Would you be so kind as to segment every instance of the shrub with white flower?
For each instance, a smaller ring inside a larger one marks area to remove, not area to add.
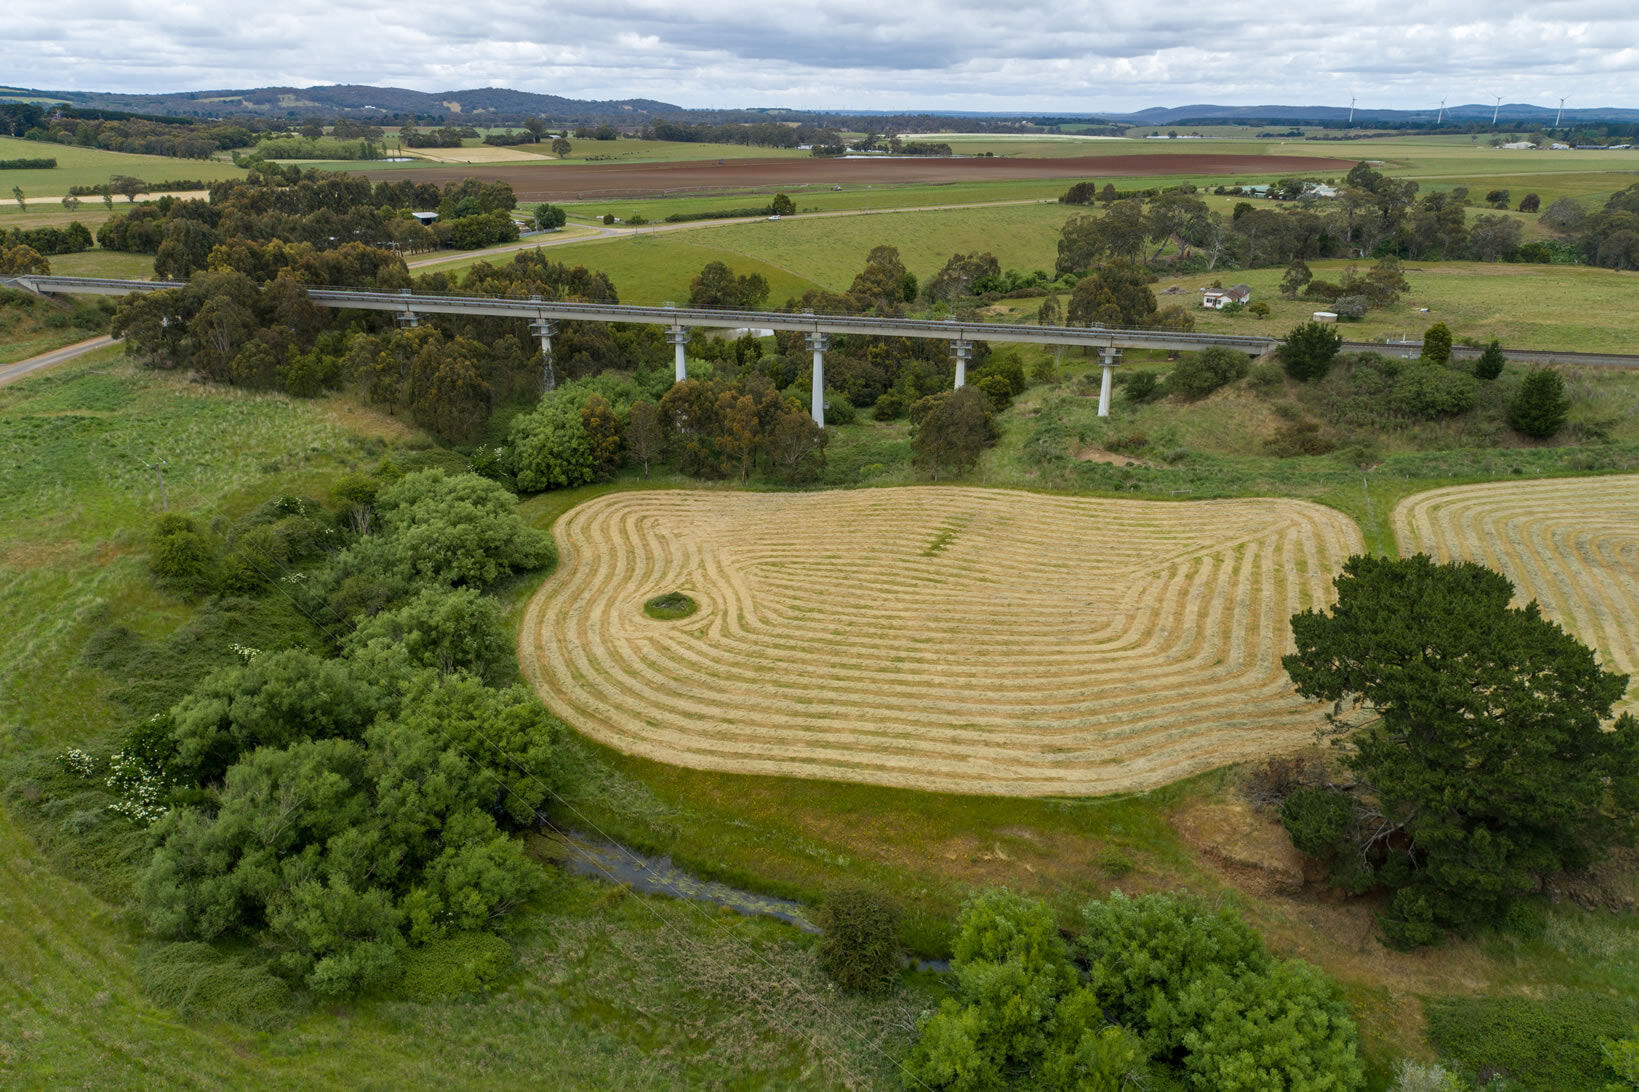
[[[71,748],[58,756],[58,761],[61,766],[70,773],[83,778],[91,778],[95,776],[98,764],[96,758],[80,748]]]
[[[108,806],[108,810],[145,825],[155,822],[168,811],[162,802],[170,786],[163,777],[151,769],[139,758],[122,751],[111,756],[109,763],[109,774],[105,781],[106,786],[120,794],[121,798]]]

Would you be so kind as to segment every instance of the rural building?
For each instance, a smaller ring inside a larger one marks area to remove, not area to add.
[[[1252,292],[1249,286],[1242,283],[1231,288],[1225,289],[1209,289],[1204,292],[1201,307],[1215,309],[1221,309],[1233,303],[1247,304],[1250,300]]]
[[[438,213],[435,211],[414,211],[409,214],[424,226],[429,226],[438,220]]]
[[[1500,148],[1511,150],[1528,150],[1536,148],[1535,143],[1528,141],[1517,141],[1502,144]]]
[[[1335,323],[1338,319],[1337,313],[1328,311],[1318,311],[1311,314],[1313,321],[1323,323]]]

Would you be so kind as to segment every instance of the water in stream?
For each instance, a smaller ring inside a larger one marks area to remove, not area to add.
[[[774,917],[809,933],[817,934],[820,930],[805,918],[801,903],[747,892],[725,884],[696,878],[673,864],[668,857],[649,857],[612,842],[595,839],[574,831],[542,830],[545,854],[569,872],[631,887],[634,891],[718,905],[745,915]]]
[[[619,844],[568,830],[542,829],[535,851],[571,873],[629,887],[633,891],[716,905],[745,915],[773,917],[812,935],[821,933],[804,915],[804,907],[795,901],[751,893],[722,883],[700,879],[675,866],[669,858],[644,855]],[[905,965],[922,971],[947,972],[950,964],[943,960],[928,960],[907,955],[902,957]]]

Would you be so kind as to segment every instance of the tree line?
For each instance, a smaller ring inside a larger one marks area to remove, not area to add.
[[[263,123],[252,121],[230,123],[197,121],[180,118],[157,118],[106,111],[85,112],[66,107],[28,109],[32,104],[8,104],[0,107],[0,127],[10,134],[30,140],[126,153],[208,160],[217,151],[248,147],[255,143]]]
[[[1543,223],[1561,235],[1560,242],[1525,241],[1519,219],[1493,212],[1469,217],[1470,197],[1465,187],[1419,195],[1417,181],[1392,178],[1363,163],[1350,170],[1334,198],[1299,200],[1297,207],[1271,208],[1240,201],[1228,217],[1210,208],[1188,185],[1149,196],[1120,194],[1108,183],[1099,193],[1102,216],[1072,216],[1061,231],[1056,268],[1059,273],[1085,271],[1101,260],[1160,263],[1170,247],[1174,255],[1164,263],[1173,271],[1282,265],[1298,260],[1334,257],[1547,262],[1574,258],[1612,268],[1635,268],[1639,260],[1639,239],[1632,217],[1639,202],[1633,187],[1612,196],[1603,210],[1589,217],[1576,202],[1564,197],[1542,212]],[[1077,183],[1062,199],[1069,203],[1091,203],[1095,183]],[[1508,191],[1492,191],[1485,196],[1493,207],[1508,208]],[[1541,203],[1533,193],[1519,199],[1524,211],[1536,211]]]
[[[212,183],[207,201],[162,197],[156,203],[113,216],[98,230],[98,244],[107,249],[156,254],[156,274],[167,279],[183,279],[206,266],[213,247],[226,241],[302,243],[319,250],[361,245],[403,254],[445,247],[474,249],[516,239],[518,232],[510,213],[517,203],[509,184],[468,178],[440,186],[404,181],[377,182],[337,173],[266,165],[241,179]],[[428,228],[409,214],[414,209],[436,209],[440,220]]]

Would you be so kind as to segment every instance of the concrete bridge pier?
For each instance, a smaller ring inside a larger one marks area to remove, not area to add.
[[[675,382],[682,382],[687,378],[685,352],[690,328],[679,325],[673,325],[667,332],[667,341],[674,346]]]
[[[557,330],[556,322],[549,320],[541,320],[530,323],[531,333],[539,339],[542,358],[544,391],[549,393],[555,389],[555,374],[553,366],[553,356],[551,339]]]
[[[954,389],[959,389],[966,385],[967,364],[972,360],[974,353],[974,344],[966,339],[958,339],[952,343],[952,348],[955,358],[955,372]]]
[[[1113,346],[1100,348],[1101,358],[1102,376],[1097,416],[1106,418],[1109,414],[1114,369],[1119,365],[1122,353],[1122,349]]]
[[[398,327],[404,329],[410,329],[419,326],[419,318],[417,314],[411,311],[406,310],[395,314],[395,321]]]
[[[824,428],[824,394],[825,390],[824,369],[824,354],[829,346],[829,334],[816,332],[805,335],[806,347],[812,351],[811,416],[819,427]]]

